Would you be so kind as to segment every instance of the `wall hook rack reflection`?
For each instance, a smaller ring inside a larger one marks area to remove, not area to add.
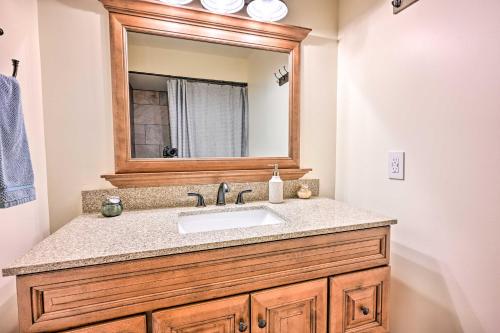
[[[281,86],[289,82],[289,73],[286,68],[287,67],[283,66],[284,73],[282,73],[281,67],[279,70],[278,69],[279,75],[276,73],[273,73],[277,80],[277,83]]]

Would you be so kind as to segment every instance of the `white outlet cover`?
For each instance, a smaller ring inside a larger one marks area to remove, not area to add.
[[[399,152],[393,151],[388,153],[388,175],[389,179],[402,180],[406,179],[405,178],[405,153],[403,152]]]

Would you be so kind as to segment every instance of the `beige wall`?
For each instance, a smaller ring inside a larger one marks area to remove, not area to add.
[[[282,23],[307,27],[313,29],[311,33],[302,44],[302,57],[303,65],[301,71],[301,163],[302,167],[309,167],[314,169],[307,177],[320,178],[321,196],[334,197],[335,191],[336,136],[337,67],[337,28],[338,0],[317,0],[313,1],[295,0],[286,1],[289,8],[289,14]]]
[[[500,1],[486,0],[479,3],[463,0],[421,1],[397,16],[392,15],[389,0],[341,0],[340,4],[337,187],[337,199],[399,218],[399,224],[393,228],[392,332],[417,333],[498,332],[500,325],[496,302],[500,297],[500,276],[498,236],[500,232],[500,148],[500,41]],[[387,180],[387,154],[388,150],[402,150],[407,152],[407,178],[404,182]]]
[[[51,231],[55,231],[73,218],[81,213],[81,190],[110,187],[106,181],[100,179],[100,175],[114,171],[111,89],[110,52],[109,47],[108,13],[97,0],[82,1],[76,0],[45,0],[39,2],[39,21],[45,127],[46,136],[49,202]]]
[[[241,82],[247,82],[248,78],[248,61],[245,57],[244,51],[240,56],[231,56],[231,52],[235,47],[227,46],[223,46],[216,44],[211,48],[213,44],[197,42],[185,43],[191,47],[188,49],[183,49],[174,43],[167,43],[173,39],[159,36],[133,34],[128,37],[128,60],[129,71],[134,71],[168,75],[228,81]],[[223,55],[225,47],[227,55]],[[204,49],[209,52],[203,52]]]
[[[11,57],[21,61],[18,77],[20,83],[25,122],[34,172],[37,200],[26,204],[6,209],[0,209],[0,267],[5,267],[24,254],[35,244],[48,235],[49,230],[47,196],[47,187],[41,86],[40,59],[37,19],[37,0],[16,1],[8,0],[0,0],[0,25],[5,31],[5,35],[0,37],[0,73],[7,75],[12,73]],[[0,277],[0,333],[12,333],[17,332],[17,306],[16,301],[15,278],[11,277],[5,278]]]
[[[52,231],[56,230],[81,212],[80,190],[110,187],[99,175],[114,172],[112,133],[111,97],[111,79],[109,53],[109,35],[107,13],[97,0],[45,0],[39,2],[39,18],[41,49],[48,170],[49,198]],[[336,0],[319,0],[312,3],[299,0],[289,0],[290,15],[284,22],[313,28],[313,34],[304,43],[303,53],[304,59],[303,71],[302,120],[301,130],[302,166],[314,168],[312,176],[321,177],[322,195],[334,196],[335,158],[335,137],[336,87],[335,83],[337,46],[336,37]]]

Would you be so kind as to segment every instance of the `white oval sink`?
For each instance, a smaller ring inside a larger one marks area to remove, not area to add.
[[[256,208],[252,209],[206,213],[182,213],[179,215],[178,226],[179,233],[184,234],[230,229],[254,227],[259,226],[280,224],[285,222],[284,220],[267,208]]]

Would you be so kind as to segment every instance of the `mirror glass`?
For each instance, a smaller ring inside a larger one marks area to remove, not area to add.
[[[230,158],[253,157],[287,157],[289,153],[289,85],[290,54],[277,52],[132,32],[128,32],[127,37],[131,139],[131,156],[136,159],[163,158]]]

